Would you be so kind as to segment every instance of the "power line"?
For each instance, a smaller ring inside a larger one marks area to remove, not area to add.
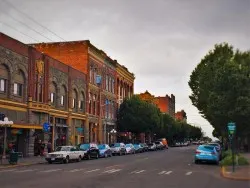
[[[26,34],[19,30],[18,30],[10,25],[2,22],[0,22],[0,24],[4,25],[22,34],[23,35],[24,35],[36,41],[37,42],[41,42],[36,39]]]
[[[5,12],[3,12],[3,13],[11,18],[17,22],[25,26],[31,30],[42,36],[52,42],[54,41],[52,40],[41,33],[37,31],[23,22],[15,18],[11,15]]]
[[[31,17],[25,13],[21,11],[12,4],[9,2],[5,0],[2,1],[4,2],[10,6],[14,9],[21,14],[22,14],[31,20],[38,25],[51,33],[59,38],[64,41],[67,41],[61,37],[54,32],[49,29],[41,24],[39,23]]]

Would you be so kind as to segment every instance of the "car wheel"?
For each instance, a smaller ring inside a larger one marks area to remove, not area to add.
[[[67,156],[64,161],[65,164],[69,163],[69,156]]]
[[[81,154],[78,158],[78,162],[81,162],[82,159]]]
[[[97,160],[99,158],[99,154],[97,152],[96,157]]]
[[[107,152],[106,154],[105,152],[104,157],[107,158],[108,156]]]
[[[88,154],[87,157],[88,160],[92,159],[91,158],[90,154]]]

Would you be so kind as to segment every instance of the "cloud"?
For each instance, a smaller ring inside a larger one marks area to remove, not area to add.
[[[215,0],[191,0],[187,1],[179,0],[159,0],[155,1],[149,0],[126,1],[120,0],[93,0],[89,1],[77,0],[72,1],[64,0],[21,0],[17,1],[13,0],[7,0],[23,11],[43,25],[47,27],[66,40],[82,40],[89,39],[93,44],[102,49],[113,58],[126,66],[136,75],[135,92],[142,92],[147,89],[155,95],[176,94],[177,109],[186,109],[189,121],[204,125],[204,128],[210,137],[212,129],[209,125],[198,113],[197,109],[193,107],[188,97],[190,90],[187,83],[191,72],[207,52],[213,48],[214,44],[226,41],[238,48],[245,50],[249,49],[250,39],[250,0],[223,0],[219,1]],[[40,41],[47,41],[45,38],[23,26],[9,17],[6,12],[55,41],[59,40],[57,37],[42,28],[35,23],[20,14],[3,2],[0,2],[0,22],[6,22]],[[1,24],[1,30],[7,34],[17,39],[27,43],[34,42],[29,38]]]

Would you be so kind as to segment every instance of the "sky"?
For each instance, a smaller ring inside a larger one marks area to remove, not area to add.
[[[197,109],[192,104],[189,98],[191,91],[188,85],[189,77],[192,71],[209,50],[212,50],[216,43],[228,42],[236,48],[243,50],[250,50],[250,0],[139,0],[46,0],[0,0],[0,31],[24,43],[28,43],[56,41],[89,40],[98,48],[103,50],[112,58],[117,60],[135,74],[135,92],[139,93],[147,91],[156,96],[162,96],[174,94],[176,98],[176,111],[184,109],[187,113],[188,122],[202,128],[206,135],[212,137],[212,127],[206,120],[202,118]]]

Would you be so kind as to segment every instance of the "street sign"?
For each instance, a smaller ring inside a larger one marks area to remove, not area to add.
[[[50,128],[50,127],[49,123],[45,122],[43,125],[43,131],[45,132],[49,132]]]
[[[228,126],[228,130],[229,134],[234,134],[234,133],[236,129],[236,127],[235,123],[231,122],[229,123],[228,124],[227,128]]]

